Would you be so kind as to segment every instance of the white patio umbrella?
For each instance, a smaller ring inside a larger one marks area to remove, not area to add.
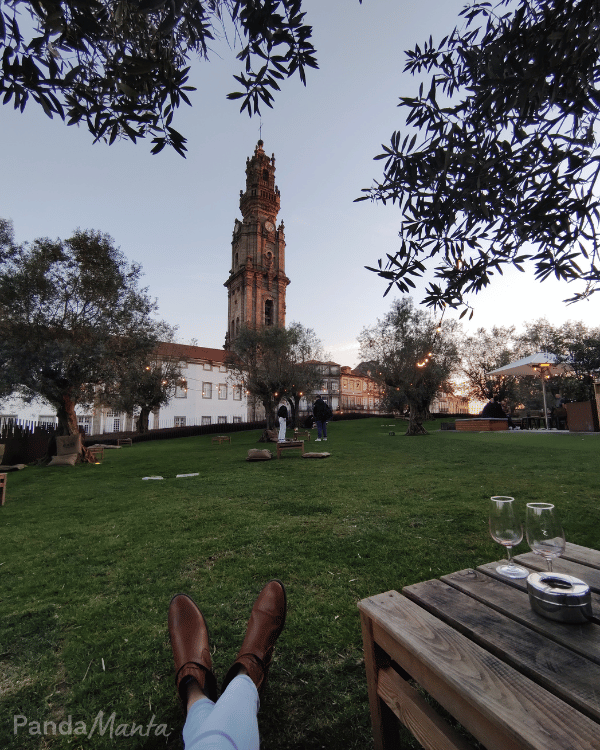
[[[563,374],[572,369],[568,363],[556,361],[556,356],[550,353],[544,352],[540,352],[521,359],[487,373],[487,375],[512,376],[539,376],[542,381],[544,412],[546,424],[546,429],[548,429],[548,418],[547,414],[545,380],[552,376],[559,374]]]

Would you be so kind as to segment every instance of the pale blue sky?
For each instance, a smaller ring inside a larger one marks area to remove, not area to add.
[[[187,160],[167,150],[152,157],[148,141],[93,145],[88,131],[48,119],[32,104],[22,115],[5,106],[0,111],[0,216],[12,219],[19,242],[41,236],[66,237],[78,226],[110,233],[127,257],[143,265],[144,283],[160,303],[160,316],[179,328],[179,340],[219,349],[223,344],[227,323],[227,295],[224,287],[231,261],[231,232],[239,211],[239,190],[245,187],[245,164],[259,138],[259,120],[239,113],[239,104],[224,97],[237,87],[231,76],[240,70],[233,51],[216,44],[211,63],[194,63],[192,108],[184,106],[175,116],[174,126],[188,137]],[[432,35],[437,40],[453,29],[464,0],[364,0],[362,7],[357,0],[303,0],[308,22],[313,24],[320,70],[309,70],[306,89],[296,80],[284,82],[273,109],[264,108],[262,134],[267,154],[276,154],[276,180],[281,192],[280,219],[286,224],[286,271],[291,280],[287,295],[287,317],[314,329],[336,362],[351,365],[358,363],[356,336],[388,311],[393,294],[384,299],[385,283],[363,268],[397,249],[398,213],[395,207],[352,202],[380,174],[381,162],[371,161],[395,129],[404,129],[397,98],[415,91],[419,82],[404,74],[404,51]],[[570,295],[570,288],[552,283],[537,284],[532,276],[515,273],[502,278],[493,290],[473,299],[477,313],[469,327],[520,323],[546,315],[554,324],[573,318],[595,325],[600,318],[600,300],[567,308],[560,300]]]

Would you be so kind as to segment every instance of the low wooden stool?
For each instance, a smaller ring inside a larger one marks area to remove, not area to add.
[[[302,431],[298,430],[294,430],[294,439],[296,439],[299,437],[305,437],[310,441],[311,436],[310,431],[306,430]]]
[[[211,439],[211,442],[216,442],[220,444],[224,442],[231,442],[231,437],[229,436],[216,436]]]
[[[130,438],[119,438],[121,439],[117,439],[117,444],[118,446],[123,445],[128,445],[132,446],[132,439]]]
[[[0,473],[0,506],[3,506],[5,503],[5,495],[7,475],[6,473]]]
[[[304,441],[300,441],[292,440],[294,441],[278,442],[277,445],[277,458],[279,459],[281,456],[281,451],[291,449],[300,449],[302,454],[304,453]]]

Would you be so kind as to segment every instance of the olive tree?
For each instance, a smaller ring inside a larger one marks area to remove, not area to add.
[[[393,302],[391,310],[373,326],[364,328],[358,338],[360,346],[360,358],[373,364],[376,379],[386,386],[387,393],[382,405],[397,409],[406,403],[409,408],[409,425],[406,435],[420,435],[427,434],[422,422],[428,417],[430,404],[439,389],[452,390],[448,380],[456,370],[459,360],[457,338],[458,324],[454,321],[445,322],[442,326],[428,311],[416,309],[410,297],[405,297]]]
[[[384,161],[383,175],[359,198],[394,204],[399,208],[399,249],[371,269],[403,293],[410,293],[416,278],[432,273],[422,301],[433,308],[461,308],[464,315],[471,306],[467,297],[488,286],[504,267],[532,270],[538,282],[553,276],[575,286],[568,301],[583,299],[598,290],[600,281],[598,180],[600,173],[600,152],[596,133],[600,108],[600,58],[597,47],[600,36],[600,4],[593,0],[501,0],[494,2],[472,2],[461,12],[463,27],[457,27],[436,44],[431,38],[407,53],[406,70],[422,78],[416,96],[401,96],[399,106],[405,117],[404,129],[394,132],[390,142],[376,158]]]
[[[37,239],[30,244],[15,245],[9,222],[3,222],[4,235],[0,273],[0,394],[17,392],[27,401],[41,396],[57,410],[59,435],[77,434],[78,428],[75,405],[94,402],[97,390],[105,383],[123,377],[128,370],[155,349],[165,325],[152,316],[157,306],[145,290],[138,287],[141,269],[137,264],[129,264],[109,236],[93,230],[76,230],[68,240]]]
[[[184,156],[186,139],[172,125],[174,113],[181,103],[190,104],[189,68],[194,57],[207,61],[216,46],[230,50],[239,45],[240,72],[235,77],[239,90],[228,97],[242,100],[241,110],[258,114],[261,105],[272,106],[274,92],[279,90],[279,81],[297,73],[304,84],[306,67],[317,67],[311,38],[312,28],[304,23],[301,0],[85,0],[4,0],[0,5],[0,94],[4,103],[22,111],[31,100],[38,104],[49,117],[56,115],[70,125],[82,123],[96,139],[113,143],[117,138],[136,139],[151,136],[155,154],[168,145]]]

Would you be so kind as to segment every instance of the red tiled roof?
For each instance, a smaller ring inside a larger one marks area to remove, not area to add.
[[[157,348],[157,354],[167,356],[190,360],[195,359],[215,362],[224,363],[227,355],[227,351],[223,349],[215,349],[197,346],[166,342],[160,342]]]

